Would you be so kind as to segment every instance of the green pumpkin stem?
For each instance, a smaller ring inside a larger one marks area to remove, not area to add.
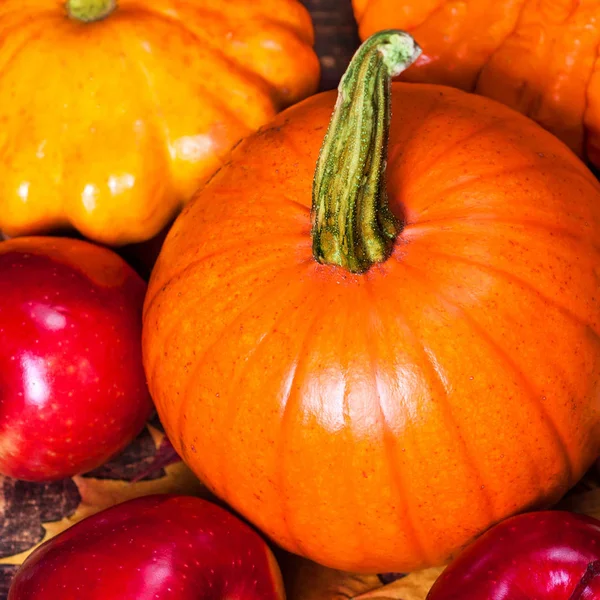
[[[71,18],[84,23],[88,23],[98,21],[106,18],[117,8],[117,0],[67,0],[65,5],[67,13]]]
[[[385,261],[389,256],[395,238],[403,227],[389,209],[385,185],[385,172],[391,108],[391,81],[415,61],[422,51],[409,34],[398,30],[388,30],[376,33],[365,41],[354,56],[339,85],[337,102],[318,158],[313,185],[312,222],[313,257],[320,263],[340,266],[354,273],[364,273],[374,264]]]

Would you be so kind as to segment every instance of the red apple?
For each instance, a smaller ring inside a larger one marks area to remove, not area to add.
[[[34,481],[56,480],[91,470],[105,462],[122,449],[140,432],[152,409],[142,364],[141,347],[141,320],[145,283],[118,255],[111,251],[80,240],[31,237],[0,242],[0,473],[16,478]]]
[[[583,515],[559,511],[545,511],[516,516],[502,522],[491,529],[466,548],[438,579],[429,593],[427,600],[596,600],[600,598],[600,521]]]
[[[17,572],[7,600],[281,600],[285,597],[279,569],[267,545],[254,530],[224,509],[202,499],[184,496],[157,495],[140,498],[115,506],[82,521],[36,549]]]

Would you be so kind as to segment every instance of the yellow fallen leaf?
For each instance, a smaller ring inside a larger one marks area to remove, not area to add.
[[[79,492],[81,500],[74,513],[58,521],[42,523],[45,534],[42,540],[25,551],[18,554],[0,559],[0,564],[19,565],[40,545],[79,521],[106,508],[133,498],[160,493],[168,493],[198,496],[213,499],[211,494],[187,467],[183,462],[178,462],[164,468],[165,476],[157,479],[129,482],[121,480],[92,478],[77,476],[72,478]],[[156,447],[160,447],[164,434],[148,425],[148,427]]]
[[[377,575],[364,575],[348,573],[327,568],[316,564],[308,560],[292,555],[285,555],[280,561],[286,587],[287,600],[346,600],[357,597],[363,593],[381,587],[381,582]]]
[[[443,570],[443,567],[440,567],[412,573],[401,579],[372,591],[356,597],[356,600],[425,600],[430,589]]]

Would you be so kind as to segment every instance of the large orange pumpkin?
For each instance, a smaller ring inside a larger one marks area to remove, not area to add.
[[[308,11],[296,0],[103,0],[4,0],[0,5],[0,227],[10,237],[72,227],[93,240],[113,245],[147,240],[163,228],[191,196],[200,183],[221,165],[224,156],[238,140],[270,120],[278,110],[313,93],[318,85],[319,63],[312,49],[313,31]]]
[[[368,39],[346,73],[329,131],[326,127],[336,100],[334,92],[318,95],[286,111],[235,149],[226,165],[183,211],[168,235],[152,275],[145,306],[143,340],[146,372],[158,412],[177,451],[208,486],[285,548],[339,569],[368,572],[403,571],[440,564],[491,524],[523,509],[550,505],[581,477],[600,451],[600,185],[574,153],[532,121],[493,100],[443,86],[397,83],[391,87],[392,122],[389,128],[390,72],[410,61],[412,38],[389,31]],[[317,157],[313,202],[310,195]]]
[[[591,0],[352,0],[362,39],[381,29],[397,27],[411,32],[423,48],[423,55],[402,77],[408,81],[446,84],[496,99],[529,116],[567,143],[576,153],[600,168],[600,61],[597,56],[600,43],[600,1]]]

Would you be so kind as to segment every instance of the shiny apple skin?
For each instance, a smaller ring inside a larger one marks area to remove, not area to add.
[[[36,237],[14,239],[0,243],[0,473],[16,478],[33,481],[53,481],[94,469],[123,449],[141,430],[152,409],[141,358],[141,316],[146,284],[125,261],[112,251],[80,240]]]
[[[7,600],[283,600],[285,596],[278,567],[267,545],[254,530],[224,509],[205,500],[187,496],[155,495],[140,498],[115,506],[82,521],[36,549],[17,572]]]
[[[428,600],[600,600],[600,521],[587,516],[561,511],[543,511],[513,517],[495,526],[466,548],[438,579],[426,599]]]

